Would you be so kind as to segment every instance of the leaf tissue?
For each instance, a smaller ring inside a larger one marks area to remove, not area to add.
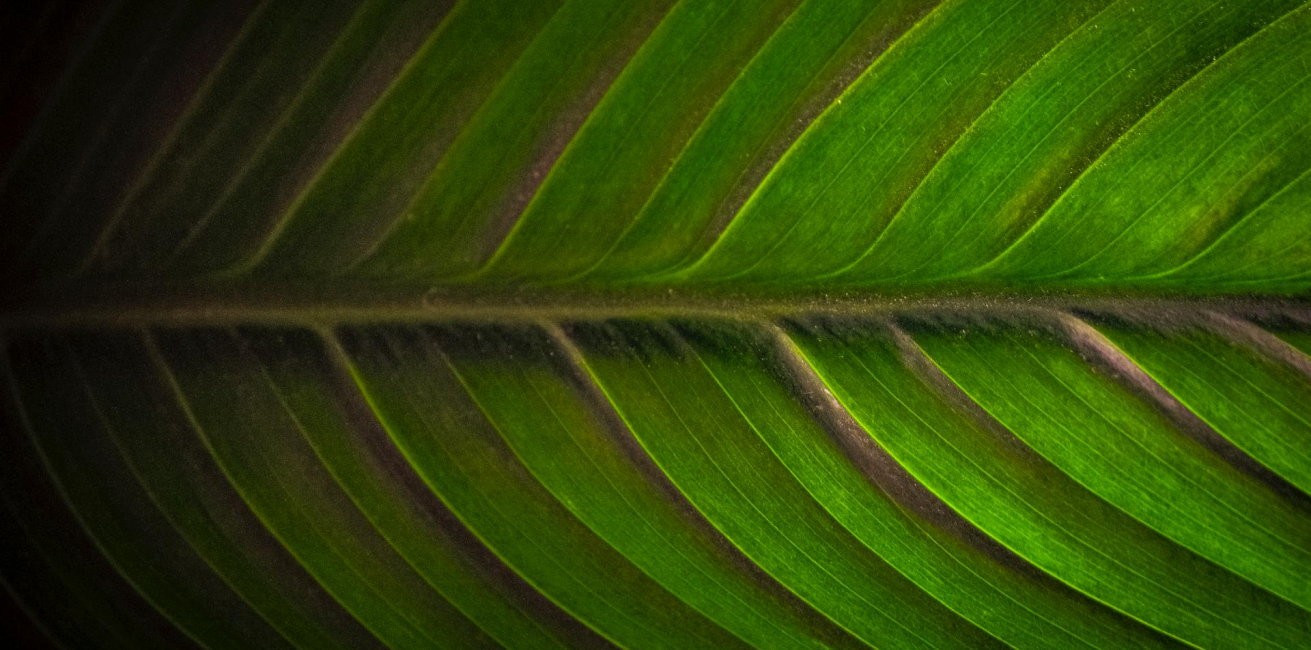
[[[50,0],[0,8],[0,571],[8,648],[582,648],[1283,649],[1311,648],[1311,2],[1302,0]]]

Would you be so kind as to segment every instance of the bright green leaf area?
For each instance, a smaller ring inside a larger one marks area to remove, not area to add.
[[[1281,260],[1306,252],[1307,171],[1311,168],[1307,114],[1311,111],[1311,43],[1304,37],[1311,28],[1311,8],[1301,8],[1275,20],[1223,55],[1212,49],[1213,63],[1154,108],[1128,138],[1092,166],[1028,233],[984,272],[1010,278],[1069,278],[1085,284],[1104,277],[1136,277],[1170,286],[1202,282],[1228,284],[1239,290],[1261,286],[1276,287],[1305,275],[1307,260],[1276,270]],[[1228,6],[1247,33],[1254,13],[1246,4]],[[1133,191],[1120,192],[1131,178]],[[1252,282],[1257,277],[1269,278],[1265,284]]]
[[[681,3],[673,7],[577,133],[486,268],[495,279],[562,274],[586,270],[587,260],[578,268],[570,256],[557,254],[563,244],[580,251],[598,250],[620,237],[624,224],[634,216],[679,151],[729,84],[796,5],[798,0],[732,0],[716,3]]]
[[[919,647],[992,647],[998,645],[931,598],[866,547],[810,497],[803,485],[782,466],[740,411],[691,352],[682,350],[670,332],[640,324],[619,323],[604,327],[581,326],[577,333],[589,368],[637,438],[674,483],[745,554],[825,614],[872,645]]]
[[[769,464],[782,464],[823,508],[866,546],[935,598],[1003,641],[1017,647],[1062,647],[1075,646],[1161,647],[1170,645],[1160,638],[1073,592],[1059,583],[1024,574],[939,527],[940,521],[929,520],[924,516],[940,503],[930,493],[908,495],[932,504],[917,510],[891,496],[882,485],[872,483],[828,430],[806,409],[781,366],[780,353],[766,331],[723,323],[686,323],[677,326],[694,371],[716,382],[711,392],[723,392],[777,458]]]
[[[658,479],[659,470],[649,463],[641,465],[641,453],[612,412],[584,393],[587,382],[540,329],[451,328],[440,331],[447,358],[463,384],[525,465],[566,507],[667,589],[752,645],[784,647],[864,647],[796,601],[783,587],[761,589],[770,579],[742,572],[751,562],[733,551],[679,498],[675,487]]]
[[[1092,16],[1108,2],[1026,3],[1008,0],[942,4],[873,64],[817,121],[787,153],[705,258],[691,268],[691,275],[719,279],[764,276],[803,279],[835,272],[862,258],[924,175],[933,168],[942,148],[956,141],[982,111],[1062,38]],[[827,254],[814,256],[816,243],[821,241]]]
[[[909,340],[899,345],[882,328],[818,323],[798,326],[791,335],[821,378],[865,429],[907,470],[960,514],[1025,559],[1086,594],[1175,637],[1201,647],[1297,647],[1305,637],[1310,614],[1175,543],[1107,501],[1012,436],[925,384],[926,368],[915,374],[899,360]],[[976,338],[953,329],[928,337],[942,352],[965,346]],[[1073,398],[1061,402],[1061,409],[1079,406]],[[1120,496],[1101,480],[1109,497]],[[1042,432],[1054,436],[1062,430],[1053,427]]]
[[[1311,380],[1287,363],[1267,358],[1212,332],[1199,328],[1170,331],[1139,324],[1110,322],[1096,325],[1114,344],[1186,406],[1234,444],[1307,494],[1311,494]]]
[[[1311,611],[1311,585],[1301,578],[1311,570],[1311,514],[1292,506],[1173,426],[1164,416],[1060,342],[1039,332],[1001,329],[983,337],[949,331],[915,337],[930,359],[957,385],[1017,437],[1077,481],[1132,516],[1209,559]]]

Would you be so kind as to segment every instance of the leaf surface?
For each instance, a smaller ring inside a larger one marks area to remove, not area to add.
[[[540,0],[267,0],[54,3],[0,9],[0,347],[3,363],[0,584],[8,607],[31,620],[16,632],[73,648],[1299,648],[1311,646],[1311,271],[1311,4],[1303,0]]]

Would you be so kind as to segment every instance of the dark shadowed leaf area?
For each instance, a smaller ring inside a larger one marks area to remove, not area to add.
[[[275,649],[462,648],[1303,649],[1311,642],[1311,1],[1285,0],[57,0],[5,2],[0,12],[0,576],[4,647]]]

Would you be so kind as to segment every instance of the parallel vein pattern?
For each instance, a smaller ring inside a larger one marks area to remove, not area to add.
[[[32,33],[5,54],[2,95],[16,103],[0,160],[0,276],[20,286],[135,280],[207,283],[303,281],[325,277],[410,287],[475,286],[853,288],[889,291],[1037,288],[1159,292],[1301,294],[1311,286],[1311,10],[1306,0],[944,0],[424,1],[418,0],[70,2],[26,19]]]
[[[1027,316],[909,314],[885,320],[798,316],[776,323],[701,319],[349,325],[323,330],[265,326],[17,332],[7,346],[4,440],[7,458],[4,522],[14,548],[0,567],[4,582],[56,643],[97,647],[226,647],[1025,648],[1107,647],[1298,648],[1311,641],[1311,602],[1306,593],[1311,516],[1306,443],[1311,436],[1311,358],[1287,343],[1311,330],[1300,320],[1281,320],[1273,334],[1249,321],[1216,315],[1167,324],[1134,314],[1037,312]],[[1238,386],[1223,399],[1206,399],[1209,377]]]
[[[0,7],[0,588],[25,643],[74,648],[752,648],[1283,649],[1311,648],[1311,183],[1311,0],[55,0]]]

